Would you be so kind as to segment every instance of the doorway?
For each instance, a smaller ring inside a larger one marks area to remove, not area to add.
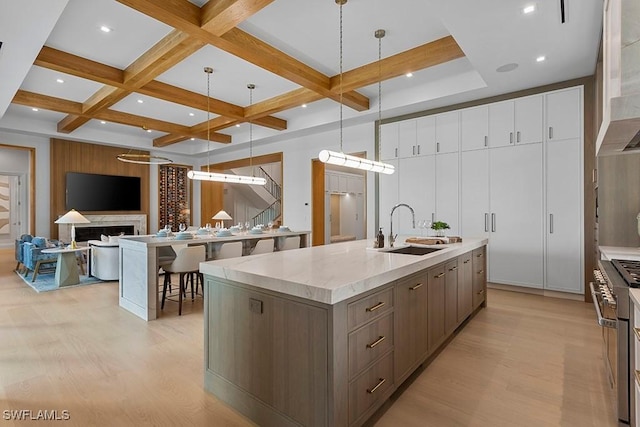
[[[25,174],[16,174],[0,173],[0,247],[12,247],[14,243],[15,239],[28,232],[27,202],[26,186],[22,184],[25,180]]]

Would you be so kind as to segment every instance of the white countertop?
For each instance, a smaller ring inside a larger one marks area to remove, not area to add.
[[[603,246],[599,246],[601,254],[601,259],[609,261],[613,259],[617,259],[632,260],[640,261],[640,248],[636,247],[623,247]]]
[[[346,242],[257,255],[206,262],[200,264],[200,271],[205,274],[323,303],[334,304],[398,279],[425,269],[487,244],[487,239],[473,239],[469,238],[460,243],[433,246],[442,249],[433,253],[420,256],[389,253],[370,249],[373,243],[373,239]],[[407,236],[401,237],[397,241],[402,243]]]
[[[293,231],[285,232],[276,231],[272,232],[265,232],[261,234],[236,234],[226,237],[218,237],[214,235],[206,234],[201,235],[195,234],[192,239],[179,239],[174,236],[170,237],[159,237],[155,235],[122,236],[118,238],[120,246],[139,245],[144,245],[148,247],[157,246],[165,246],[179,244],[186,244],[198,242],[209,242],[213,243],[220,242],[220,243],[245,240],[253,240],[271,238],[277,238],[310,234],[310,231]]]

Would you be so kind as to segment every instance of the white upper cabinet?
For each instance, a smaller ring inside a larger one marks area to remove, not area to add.
[[[384,124],[380,126],[379,140],[380,148],[380,160],[388,160],[398,158],[398,134],[399,122]]]
[[[399,197],[399,160],[392,159],[387,162],[396,168],[396,172],[390,175],[384,174],[379,174],[379,212],[380,224],[386,237],[389,233],[389,216],[392,208],[398,203]]]
[[[541,95],[537,95],[519,99],[501,102],[489,105],[489,147],[498,147],[516,144],[521,144],[542,142],[542,130],[543,104]]]
[[[461,151],[467,151],[479,149],[484,149],[488,147],[489,124],[488,123],[489,109],[487,105],[467,109],[460,111],[461,143]]]
[[[399,122],[398,135],[398,158],[405,158],[418,155],[417,139],[416,132],[416,120],[408,120]]]
[[[435,220],[445,222],[451,227],[447,232],[448,235],[458,236],[460,232],[458,221],[459,215],[459,162],[458,153],[448,153],[435,156],[435,167],[436,173],[435,180],[436,184],[435,191]]]
[[[458,152],[459,138],[459,115],[458,111],[452,111],[446,113],[435,115],[436,131],[436,153],[451,153]]]
[[[431,220],[435,215],[436,210],[435,205],[435,182],[436,178],[435,165],[435,155],[429,156],[417,156],[399,160],[399,192],[398,203],[406,203],[414,209],[416,220],[424,219]],[[409,235],[415,235],[420,231],[412,228],[412,220],[410,212],[405,208],[399,208],[394,215],[394,233]],[[389,213],[383,211],[383,214],[388,217]]]
[[[535,143],[542,142],[543,138],[542,132],[543,126],[543,99],[542,94],[528,97],[516,99],[514,102],[514,121],[515,143],[518,144]]]
[[[582,119],[581,96],[581,92],[579,88],[571,88],[571,89],[550,93],[546,95],[546,117],[547,121],[546,138],[550,141],[577,138],[581,138]]]
[[[461,237],[489,237],[489,217],[490,213],[489,200],[489,150],[472,150],[461,153],[460,178],[461,222]]]
[[[513,101],[505,101],[503,102],[495,103],[489,105],[489,148],[508,146],[514,144],[514,105]]]
[[[430,155],[435,154],[436,140],[436,121],[435,116],[434,115],[421,117],[416,120],[417,124],[417,155]]]

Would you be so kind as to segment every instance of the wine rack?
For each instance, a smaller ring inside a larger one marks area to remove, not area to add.
[[[191,189],[187,174],[190,168],[186,166],[176,165],[159,165],[159,219],[158,230],[168,225],[176,232],[180,223],[185,223],[188,227],[191,223]]]

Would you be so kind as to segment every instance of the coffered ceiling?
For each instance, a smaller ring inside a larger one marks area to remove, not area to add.
[[[341,99],[345,126],[378,118],[378,80],[382,80],[382,109],[384,118],[594,74],[601,30],[602,0],[481,0],[349,0],[343,7],[343,33],[342,78],[340,74],[340,7],[331,0],[0,0],[0,130],[197,156],[207,151],[240,146],[248,142],[250,121],[254,145],[299,136],[316,129],[335,128],[338,124]],[[387,30],[381,44],[382,61],[378,61],[377,29]],[[207,75],[202,68],[213,67],[207,101]],[[499,66],[518,64],[512,72],[498,72]],[[211,143],[207,143],[207,104],[209,110]],[[534,5],[535,12],[525,15],[523,7]],[[256,84],[251,95],[247,83]]]

